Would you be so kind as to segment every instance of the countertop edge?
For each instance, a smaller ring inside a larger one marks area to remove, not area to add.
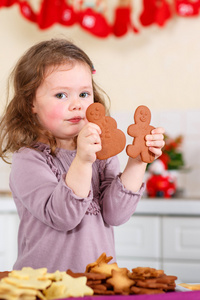
[[[137,215],[143,215],[178,215],[185,216],[183,215],[195,216],[199,216],[200,214],[200,199],[174,199],[176,198],[170,199],[147,198],[142,198],[139,202],[137,206],[136,210],[134,214]],[[14,201],[11,197],[0,197],[0,213],[17,213],[17,210]]]
[[[196,215],[200,216],[200,200],[194,199],[169,199],[145,198],[147,199],[142,199],[138,204],[136,209],[135,214],[150,214],[169,215],[191,215],[195,216]]]

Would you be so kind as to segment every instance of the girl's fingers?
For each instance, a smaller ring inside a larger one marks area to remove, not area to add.
[[[161,148],[149,147],[149,150],[153,153],[155,154],[156,158],[162,155],[162,153]]]
[[[156,140],[154,141],[146,141],[146,145],[149,147],[163,148],[165,144],[164,140]]]
[[[148,150],[150,150],[150,151],[155,148],[156,153],[154,153],[154,149],[152,152],[155,154],[159,152],[159,153],[161,153],[161,149],[163,148],[165,144],[164,139],[164,128],[160,127],[152,130],[151,134],[147,135],[146,134],[145,140],[146,138],[146,144],[147,146],[153,148]]]
[[[154,128],[151,132],[151,134],[164,134],[165,133],[165,129],[162,127],[157,127],[159,128]]]
[[[163,134],[153,134],[149,135],[146,135],[145,139],[148,141],[165,140],[164,139],[164,138]]]
[[[94,144],[101,144],[101,140],[99,135],[94,133],[95,134],[92,134],[87,137],[89,142],[89,143]]]
[[[79,134],[80,135],[86,137],[86,138],[95,135],[93,136],[97,136],[99,137],[101,133],[101,130],[99,126],[95,124],[92,123],[88,123],[81,131]]]
[[[147,135],[146,134],[145,140],[146,138],[146,144],[149,148],[150,151],[155,154],[156,159],[157,158],[162,155],[162,150],[161,150],[164,146],[165,145],[164,136],[164,132],[165,132],[164,128],[160,127],[152,130],[151,134]]]
[[[101,130],[99,126],[96,124],[90,122],[88,123],[86,128],[88,128],[92,131],[90,132],[96,132],[100,135],[101,134]]]

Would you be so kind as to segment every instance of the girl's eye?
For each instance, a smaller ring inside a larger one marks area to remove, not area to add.
[[[82,98],[85,98],[89,96],[89,93],[87,92],[82,92],[82,94],[81,92],[79,96]]]
[[[56,93],[56,98],[61,99],[65,98],[67,96],[63,93],[58,93],[57,95]]]

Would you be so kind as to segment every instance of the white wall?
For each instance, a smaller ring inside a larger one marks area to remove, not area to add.
[[[95,37],[83,30],[77,25],[70,27],[55,25],[47,30],[39,30],[36,25],[24,19],[15,4],[12,8],[0,8],[0,39],[1,43],[0,50],[0,114],[2,113],[5,100],[7,77],[18,58],[23,54],[25,50],[40,40],[64,36],[72,40],[86,51],[93,61],[97,72],[95,76],[98,84],[107,92],[111,99],[111,113],[118,117],[120,126],[124,126],[123,115],[128,115],[131,120],[136,107],[141,104],[149,106],[152,111],[157,124],[151,125],[165,125],[167,133],[175,136],[180,130],[185,136],[184,151],[189,165],[193,165],[195,170],[200,164],[199,148],[200,132],[199,128],[200,104],[199,98],[200,92],[200,17],[189,18],[173,17],[164,28],[153,26],[146,28],[142,28],[139,34],[130,33],[121,38],[110,37],[105,39]],[[8,177],[10,167],[2,167],[2,161],[0,167],[0,189],[6,186],[5,180],[1,180],[1,173],[4,178]],[[199,186],[199,166],[195,179],[195,184],[191,176],[191,185],[189,189],[192,192],[192,186]],[[117,1],[107,1],[112,4]],[[196,190],[195,195],[200,193]],[[141,9],[140,4],[137,9]],[[187,121],[187,129],[185,126]]]
[[[199,80],[200,76],[200,41],[199,37],[200,29],[200,17],[187,18],[173,17],[163,29],[155,25],[147,28],[142,27],[139,35],[132,32],[121,38],[110,37],[105,39],[95,37],[83,30],[77,25],[71,27],[67,27],[56,25],[47,30],[39,30],[36,25],[24,19],[20,13],[18,6],[14,5],[12,8],[0,8],[0,38],[1,42],[0,53],[0,64],[1,68],[0,77],[0,93],[1,105],[4,98],[5,92],[5,82],[8,74],[16,61],[26,49],[35,43],[41,40],[65,35],[64,36],[71,39],[84,49],[92,59],[97,70],[96,79],[99,84],[103,87],[110,96],[112,100],[112,111],[125,110],[133,110],[136,105],[145,104],[156,110],[165,109],[188,109],[192,108],[196,109],[200,108],[199,100],[200,88]],[[117,2],[113,0],[109,2]],[[139,0],[141,4],[143,0]]]

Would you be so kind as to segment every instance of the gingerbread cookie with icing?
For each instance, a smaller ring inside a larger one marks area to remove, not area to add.
[[[96,124],[101,128],[101,136],[100,134],[102,149],[98,152],[96,154],[98,159],[103,160],[118,154],[125,148],[126,140],[125,134],[120,130],[117,127],[117,123],[114,118],[105,115],[105,107],[100,103],[92,103],[87,109],[86,113],[86,117],[88,121]]]
[[[142,105],[138,107],[137,108],[135,112],[134,117],[135,124],[131,124],[128,128],[127,132],[130,136],[134,137],[133,143],[132,145],[128,145],[126,149],[127,155],[133,158],[135,158],[139,155],[140,155],[143,162],[150,163],[154,161],[155,157],[153,153],[149,151],[148,147],[146,145],[145,136],[151,133],[151,131],[156,127],[154,127],[150,125],[151,117],[151,113],[148,107],[143,105]]]

